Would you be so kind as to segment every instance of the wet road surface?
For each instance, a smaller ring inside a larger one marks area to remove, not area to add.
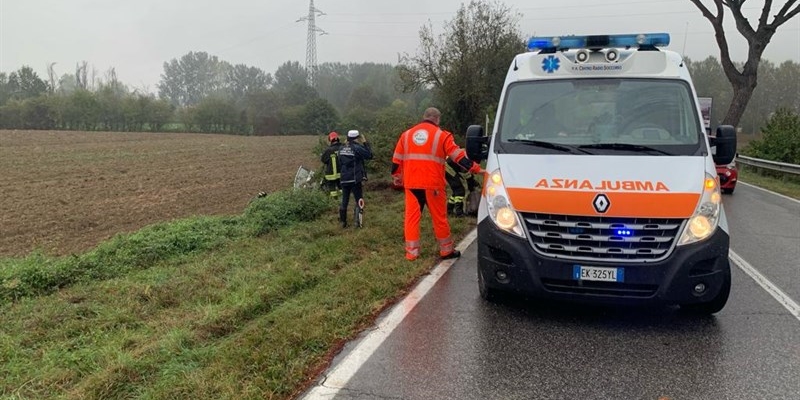
[[[714,316],[694,316],[673,308],[594,307],[512,298],[498,304],[487,303],[478,296],[475,247],[473,243],[423,298],[359,365],[345,383],[321,377],[320,384],[307,398],[359,399],[800,399],[800,321],[744,272],[732,264],[733,288],[726,308]],[[800,294],[800,204],[742,185],[734,195],[723,198],[733,234],[731,248],[796,302]],[[335,363],[347,359],[359,341],[347,346]]]

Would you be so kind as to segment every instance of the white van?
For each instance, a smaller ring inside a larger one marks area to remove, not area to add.
[[[729,234],[714,164],[729,164],[736,152],[735,129],[721,125],[712,139],[706,136],[696,93],[682,56],[659,48],[669,44],[669,34],[659,34],[535,37],[529,41],[528,52],[514,57],[504,83],[492,136],[485,136],[481,126],[470,126],[467,132],[467,151],[472,160],[486,160],[486,175],[478,219],[478,274],[481,297],[492,301],[502,292],[515,292],[536,297],[610,303],[622,302],[674,304],[699,313],[715,313],[724,307],[730,291]]]

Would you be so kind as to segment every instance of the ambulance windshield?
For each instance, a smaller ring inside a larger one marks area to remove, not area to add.
[[[509,86],[500,121],[498,151],[505,153],[550,153],[558,151],[552,146],[542,146],[542,141],[582,150],[570,152],[575,154],[688,155],[696,154],[701,145],[701,127],[689,85],[680,80],[619,78],[615,79],[580,79],[518,82]]]

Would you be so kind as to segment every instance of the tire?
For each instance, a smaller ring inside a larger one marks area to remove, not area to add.
[[[725,271],[722,286],[717,296],[708,302],[691,304],[681,305],[681,309],[694,314],[709,315],[717,313],[723,309],[728,300],[731,288],[731,274],[730,269]]]
[[[735,188],[722,188],[721,190],[722,194],[726,194],[728,195],[733,194]]]
[[[495,303],[501,299],[501,294],[499,290],[489,287],[485,281],[482,274],[478,267],[478,280],[479,292],[482,299],[488,302]]]

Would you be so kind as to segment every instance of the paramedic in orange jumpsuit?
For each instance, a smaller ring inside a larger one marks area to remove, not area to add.
[[[428,108],[423,114],[423,121],[401,134],[394,151],[392,169],[393,185],[404,187],[405,193],[404,233],[405,239],[405,255],[408,260],[416,260],[420,254],[420,230],[419,226],[423,209],[427,204],[431,214],[435,236],[438,242],[440,259],[448,259],[460,257],[460,252],[455,250],[446,213],[446,205],[447,197],[444,165],[446,157],[451,157],[463,170],[472,173],[482,173],[480,165],[467,158],[466,152],[455,143],[452,133],[441,129],[439,125],[441,114],[437,108]]]

